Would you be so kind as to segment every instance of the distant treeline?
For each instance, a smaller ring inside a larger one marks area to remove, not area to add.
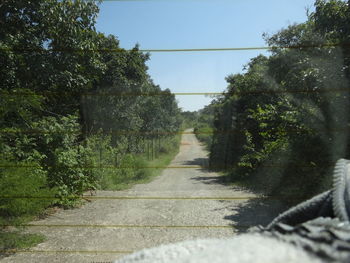
[[[117,189],[119,184],[125,184],[136,179],[141,179],[147,175],[147,160],[152,160],[160,154],[175,150],[177,141],[171,133],[178,131],[181,123],[180,112],[174,95],[154,84],[147,72],[146,62],[149,58],[148,54],[140,52],[137,45],[130,51],[120,48],[118,39],[113,36],[107,36],[96,31],[95,24],[99,9],[96,1],[82,0],[71,1],[67,0],[60,1],[52,0],[30,1],[7,0],[0,3],[0,177],[0,223],[15,222],[28,216],[34,215],[53,202],[53,197],[58,197],[54,202],[66,206],[74,205],[78,199],[85,191],[104,188]]]
[[[291,201],[309,197],[322,190],[331,188],[331,173],[337,158],[350,158],[350,119],[350,87],[349,83],[350,71],[350,9],[349,2],[335,0],[329,1],[317,0],[315,4],[315,11],[308,14],[308,19],[306,23],[292,25],[271,36],[265,35],[266,41],[271,48],[270,56],[266,57],[262,55],[253,58],[244,69],[244,73],[231,75],[226,78],[228,85],[225,95],[219,96],[202,112],[200,118],[209,120],[200,122],[196,133],[200,133],[203,126],[213,130],[213,135],[210,141],[210,164],[213,169],[226,170],[231,181],[239,181],[266,193],[283,197]],[[211,122],[210,115],[214,118]]]

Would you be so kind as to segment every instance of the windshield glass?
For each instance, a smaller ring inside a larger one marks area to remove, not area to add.
[[[349,123],[350,8],[347,1],[307,0],[234,1],[224,0],[117,0],[113,1],[71,0],[42,0],[34,1],[2,0],[0,7],[0,262],[66,262],[110,261],[142,249],[185,240],[203,238],[223,238],[246,232],[249,227],[268,224],[282,211],[332,187],[332,173],[336,161],[349,155]]]

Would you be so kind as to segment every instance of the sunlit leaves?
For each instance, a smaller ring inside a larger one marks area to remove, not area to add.
[[[348,134],[350,106],[349,101],[349,50],[347,46],[349,39],[350,8],[348,2],[333,0],[329,1],[319,0],[315,2],[316,10],[305,23],[292,25],[271,36],[264,35],[267,42],[272,48],[271,56],[267,58],[259,56],[246,66],[244,74],[231,75],[227,79],[228,83],[227,96],[218,100],[214,123],[215,131],[210,155],[212,166],[233,167],[232,178],[246,177],[245,179],[271,182],[269,186],[263,183],[261,184],[273,193],[292,195],[292,189],[300,189],[299,194],[308,196],[312,191],[316,192],[326,185],[329,165],[333,164],[336,159],[350,156]],[[272,164],[271,168],[263,167]]]

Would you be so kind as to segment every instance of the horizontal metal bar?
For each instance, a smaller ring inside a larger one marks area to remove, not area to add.
[[[290,49],[299,49],[320,48],[341,47],[350,45],[350,43],[346,42],[339,42],[335,43],[326,43],[318,44],[300,45],[278,46],[262,46],[240,47],[226,47],[204,48],[182,48],[160,49],[152,49],[154,48],[146,49],[126,49],[120,48],[108,49],[104,48],[94,49],[65,48],[46,49],[42,48],[1,48],[0,51],[5,52],[36,52],[40,53],[55,52],[87,52],[110,53],[116,53],[129,51],[130,52],[134,51],[137,52],[161,53],[178,52],[195,52],[232,51],[240,51],[263,50]]]
[[[251,226],[245,226],[223,225],[132,225],[110,224],[57,224],[22,224],[21,227],[35,227],[68,228],[149,228],[153,229],[157,228],[181,228],[179,229],[188,228],[213,228],[217,229],[224,228],[247,228]],[[17,225],[0,225],[0,227],[6,227],[15,226]]]
[[[66,254],[72,253],[72,254],[76,253],[89,254],[129,254],[135,252],[133,251],[126,251],[128,250],[122,251],[116,251],[110,250],[112,251],[94,250],[31,250],[11,249],[6,249],[4,250],[0,250],[0,254],[4,254],[23,253],[68,253]]]

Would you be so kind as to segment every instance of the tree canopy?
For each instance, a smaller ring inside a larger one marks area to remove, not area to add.
[[[247,64],[245,73],[227,76],[228,86],[225,95],[216,99],[213,125],[214,131],[210,154],[210,163],[213,169],[228,169],[232,180],[241,180],[267,193],[283,196],[290,201],[300,198],[305,198],[330,187],[330,173],[336,160],[340,158],[349,158],[350,146],[348,137],[350,124],[349,85],[349,32],[350,10],[348,2],[336,0],[316,0],[315,11],[309,14],[308,19],[305,23],[291,25],[273,35],[264,35],[266,41],[271,47],[271,54],[267,57],[261,55],[253,59]]]
[[[143,162],[145,151],[152,152],[152,159],[155,152],[172,145],[171,132],[179,131],[180,121],[180,112],[174,95],[168,90],[163,90],[153,82],[147,71],[146,61],[150,59],[150,55],[139,51],[138,44],[131,50],[126,50],[120,47],[118,37],[97,32],[95,26],[100,4],[92,0],[40,0],[36,1],[22,0],[5,0],[0,3],[0,147],[1,160],[0,179],[0,190],[10,196],[19,193],[26,195],[47,195],[60,198],[58,203],[69,207],[84,191],[104,187],[115,187],[141,177],[147,172],[136,166],[145,166]],[[50,200],[30,200],[4,199],[0,198],[0,215],[3,220],[38,211],[49,204]],[[102,165],[116,168],[111,170],[103,169]],[[17,183],[21,178],[27,178],[21,183]]]

